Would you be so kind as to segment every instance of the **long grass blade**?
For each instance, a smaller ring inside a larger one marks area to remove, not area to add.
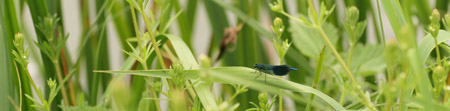
[[[324,57],[324,54],[326,50],[326,47],[324,46],[319,56],[318,63],[316,69],[315,75],[314,76],[314,80],[312,86],[312,88],[316,89],[317,86],[319,81],[322,70],[323,61]],[[312,102],[314,99],[315,95],[311,95],[310,100],[311,101],[307,104],[306,109],[306,111],[310,111]]]
[[[0,90],[0,110],[8,111],[9,110],[14,110],[14,108],[9,101],[8,97],[14,97],[13,94],[13,85],[11,79],[12,71],[13,67],[11,66],[12,60],[9,52],[11,51],[9,47],[8,37],[6,33],[5,19],[1,19],[3,20],[0,20],[0,52],[2,52],[0,55],[0,85],[3,89],[4,90]],[[4,0],[0,0],[0,18],[5,18],[5,17],[4,11],[8,9],[4,9],[5,7],[3,3],[5,2]]]
[[[422,60],[421,62],[423,65],[435,47],[434,39],[431,34],[427,34],[421,42],[418,47],[419,49],[420,59]],[[450,40],[450,33],[446,31],[442,30],[440,30],[438,36],[436,38],[439,44],[448,40]]]
[[[254,73],[254,69],[243,67],[220,67],[218,68],[213,68],[208,70],[210,76],[212,80],[219,83],[232,84],[238,84],[247,85],[258,90],[264,91],[268,91],[284,95],[291,96],[296,96],[279,90],[277,89],[279,88],[295,92],[309,93],[313,94],[322,99],[329,105],[336,110],[345,110],[339,103],[330,97],[323,93],[311,87],[296,83],[271,75],[267,75],[266,83],[264,78],[259,78],[255,79],[256,73]],[[128,74],[144,76],[166,78],[171,78],[167,73],[168,70],[152,70],[150,71],[136,70],[134,71],[95,71],[98,72],[110,73],[119,74]],[[201,70],[185,70],[185,75],[186,79],[191,79],[195,80],[199,78]],[[274,88],[267,88],[272,87]]]

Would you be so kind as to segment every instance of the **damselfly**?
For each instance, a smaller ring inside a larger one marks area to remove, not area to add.
[[[259,74],[255,79],[262,75],[261,71],[262,72],[263,71],[265,72],[270,71],[267,73],[273,73],[274,75],[281,76],[287,75],[287,73],[291,70],[297,71],[298,70],[297,68],[293,68],[287,65],[278,65],[262,64],[255,64],[254,67],[256,69],[255,72],[255,74],[257,70],[258,71],[260,72],[260,76]],[[265,80],[266,82],[266,78],[265,76]],[[270,72],[271,71],[273,72]]]

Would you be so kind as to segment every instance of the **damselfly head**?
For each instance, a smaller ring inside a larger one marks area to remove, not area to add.
[[[260,65],[258,64],[254,64],[254,66],[252,67],[256,68]]]

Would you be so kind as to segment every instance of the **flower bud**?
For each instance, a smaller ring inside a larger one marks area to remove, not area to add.
[[[16,48],[20,50],[23,50],[24,48],[24,38],[22,34],[21,33],[17,33],[16,35],[15,33],[15,38],[13,42],[15,43],[13,43]]]
[[[355,6],[351,6],[353,7],[348,8],[346,12],[346,23],[349,24],[354,25],[358,22],[359,16],[359,11]]]
[[[438,34],[440,27],[439,20],[440,22],[440,15],[438,10],[436,9],[434,9],[431,16],[430,15],[430,20],[431,22],[429,26],[429,31],[434,38],[436,38]]]
[[[274,32],[275,32],[278,37],[282,37],[281,36],[284,31],[284,27],[282,19],[281,19],[277,17],[277,18],[274,19],[273,24],[275,25],[271,26],[271,27]]]
[[[266,107],[267,103],[269,99],[268,100],[268,95],[265,91],[265,93],[260,93],[258,96],[259,103],[260,107]]]
[[[440,14],[438,10],[436,9],[434,9],[431,16],[430,15],[430,19],[431,23],[439,23],[440,19]]]
[[[56,86],[56,81],[50,78],[51,79],[47,80],[47,83],[50,88],[52,88]]]
[[[271,4],[269,4],[270,7],[272,11],[281,13],[282,11],[283,13],[283,5],[281,0],[277,0],[277,1]]]
[[[433,69],[433,73],[432,77],[433,75],[433,80],[438,83],[442,83],[446,81],[445,80],[448,78],[444,77],[446,74],[445,75],[445,70],[442,66],[438,66]]]

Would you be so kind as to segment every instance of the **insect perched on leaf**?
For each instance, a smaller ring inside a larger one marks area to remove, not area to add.
[[[297,71],[298,70],[297,68],[293,68],[287,65],[278,65],[262,64],[255,64],[254,67],[256,69],[255,72],[255,74],[257,70],[258,71],[260,72],[260,75],[258,75],[255,79],[257,78],[262,74],[261,71],[266,71],[264,72],[271,71],[272,71],[273,74],[278,76],[282,76],[287,75],[287,73],[291,70]],[[266,76],[265,79],[266,81]]]

